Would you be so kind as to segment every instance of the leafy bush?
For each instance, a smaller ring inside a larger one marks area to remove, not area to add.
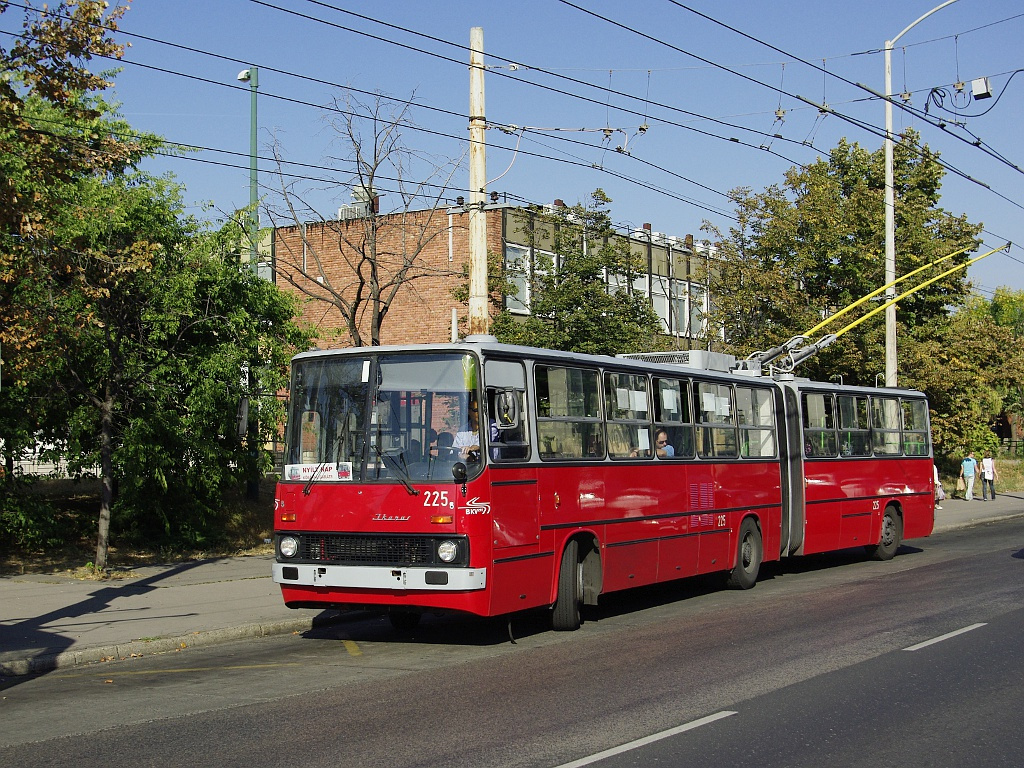
[[[43,497],[26,493],[8,493],[3,495],[0,511],[0,537],[11,544],[21,547],[32,549],[61,547],[69,543],[69,535],[78,536],[74,526],[68,526],[66,516]]]

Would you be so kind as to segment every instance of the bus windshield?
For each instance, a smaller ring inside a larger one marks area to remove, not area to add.
[[[477,362],[475,356],[460,353],[396,354],[315,358],[294,361],[289,426],[286,442],[285,480],[305,482],[399,482],[420,481],[451,482],[454,463],[464,462],[472,476],[481,466]]]

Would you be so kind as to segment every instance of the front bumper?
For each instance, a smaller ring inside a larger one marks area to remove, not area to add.
[[[486,589],[487,568],[404,567],[295,564],[275,562],[272,570],[274,582],[287,586],[305,586],[350,589],[364,589],[406,591],[410,590],[449,591],[470,591]]]

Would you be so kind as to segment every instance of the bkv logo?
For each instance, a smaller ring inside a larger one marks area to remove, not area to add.
[[[481,502],[478,497],[474,497],[473,499],[466,502],[465,514],[470,515],[485,515],[490,514],[490,506],[489,502]]]

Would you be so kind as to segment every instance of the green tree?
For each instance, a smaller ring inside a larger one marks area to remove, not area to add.
[[[23,32],[8,46],[0,45],[0,193],[0,342],[3,352],[3,394],[0,398],[0,434],[7,484],[15,483],[14,462],[38,439],[49,440],[60,423],[52,404],[53,361],[43,352],[38,309],[52,268],[47,257],[54,219],[73,197],[73,181],[85,175],[121,172],[155,143],[153,136],[125,139],[127,124],[105,118],[109,108],[95,96],[110,85],[107,77],[90,72],[87,65],[95,56],[119,57],[123,48],[111,39],[126,6],[110,10],[102,0],[61,0],[39,9],[23,5]],[[11,21],[11,3],[0,0],[0,16]]]
[[[105,2],[67,0],[45,10],[26,10],[25,35],[8,50],[0,49],[0,269],[0,334],[4,355],[4,386],[0,393],[0,432],[9,469],[20,449],[42,437],[53,442],[69,460],[72,470],[99,465],[103,488],[97,527],[96,567],[106,566],[112,515],[142,536],[198,540],[207,535],[206,514],[217,507],[221,493],[249,467],[267,459],[259,449],[280,423],[281,405],[274,395],[283,387],[290,353],[309,339],[294,326],[292,301],[239,264],[237,251],[244,234],[232,225],[211,233],[185,215],[177,185],[132,171],[133,164],[162,143],[155,135],[124,140],[133,133],[96,94],[110,83],[85,68],[92,56],[118,56],[121,50],[109,37],[123,9],[105,15]],[[241,397],[248,395],[260,429],[243,440],[234,421]]]
[[[9,246],[13,237],[32,235],[56,201],[46,193],[52,184],[81,174],[121,168],[139,153],[139,143],[106,130],[99,122],[105,111],[102,105],[89,97],[112,85],[104,75],[91,72],[86,65],[96,56],[120,58],[124,48],[111,38],[128,6],[110,9],[104,0],[59,0],[40,9],[23,5],[23,31],[9,48],[0,45],[0,173],[0,226]],[[48,106],[68,118],[56,126],[32,104]],[[10,5],[9,0],[0,0],[0,15],[6,18]]]
[[[842,140],[827,158],[786,172],[784,183],[757,194],[743,188],[734,193],[739,223],[723,237],[717,232],[721,257],[709,278],[715,303],[710,320],[713,333],[724,328],[726,350],[741,356],[771,347],[812,328],[824,318],[884,284],[884,164],[881,150],[871,152]],[[905,274],[951,252],[975,246],[980,227],[939,207],[942,170],[934,153],[919,143],[917,134],[909,130],[896,147],[894,160],[897,274]],[[874,384],[874,374],[882,370],[884,345],[880,342],[884,321],[881,312],[802,365],[801,374],[824,379],[842,376],[845,383]],[[900,302],[898,315],[901,349],[939,335],[947,323],[948,308],[963,305],[970,288],[964,274],[953,274]],[[900,359],[901,383],[911,383],[913,369]],[[839,330],[845,322],[823,328],[822,334]],[[969,257],[965,254],[955,257],[962,263]],[[898,292],[913,286],[900,285]]]
[[[558,209],[552,217],[539,225],[544,231],[531,233],[531,237],[551,243],[550,252],[538,251],[535,264],[521,266],[522,271],[530,275],[529,316],[520,318],[506,311],[499,313],[492,323],[492,333],[501,341],[553,349],[594,354],[610,354],[651,350],[658,343],[659,321],[647,297],[632,290],[632,277],[645,271],[639,256],[631,251],[629,240],[614,231],[608,206],[612,201],[598,188],[588,203]]]
[[[271,395],[251,402],[279,417],[273,394],[284,385],[287,360],[305,338],[292,323],[294,305],[286,296],[239,264],[236,249],[244,234],[233,225],[218,233],[203,232],[195,221],[184,216],[179,189],[166,180],[135,174],[80,181],[77,206],[69,207],[55,229],[59,236],[53,243],[54,275],[48,286],[52,299],[42,308],[51,320],[44,337],[47,349],[62,361],[57,383],[71,405],[68,453],[83,463],[99,462],[103,488],[97,534],[96,568],[106,567],[115,484],[119,485],[116,510],[143,535],[193,539],[201,537],[204,516],[220,502],[220,493],[232,482],[254,446],[246,446],[235,427],[236,406],[243,395]],[[262,421],[265,439],[280,420],[268,417]],[[249,380],[255,382],[257,392],[246,392]]]
[[[1021,357],[1011,350],[1012,340],[1009,331],[994,324],[985,299],[973,298],[935,331],[909,342],[901,340],[901,364],[911,371],[903,384],[923,390],[928,394],[936,453],[960,457],[970,450],[979,451],[996,446],[996,437],[991,428],[1002,409],[1003,383],[1008,375],[1013,375],[1012,366],[1021,364]]]
[[[996,383],[1002,397],[1002,416],[1008,417],[1019,435],[1020,425],[1024,423],[1024,342],[1024,291],[1016,291],[1005,288],[998,288],[991,301],[987,303],[989,312],[1000,333],[1008,339],[999,355],[1001,361],[1000,374]]]

